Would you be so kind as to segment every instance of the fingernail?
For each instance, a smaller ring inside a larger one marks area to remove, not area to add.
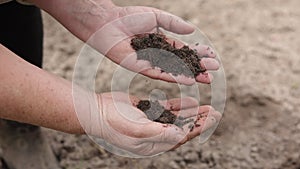
[[[219,68],[219,64],[217,60],[210,58],[202,58],[201,61],[201,67],[203,67],[208,70],[218,70]]]
[[[212,127],[216,124],[216,119],[213,117],[208,117],[205,121],[204,128],[203,126],[202,132],[207,130],[208,129]]]

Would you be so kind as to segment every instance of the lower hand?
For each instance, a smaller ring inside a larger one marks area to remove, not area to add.
[[[87,133],[93,136],[99,137],[111,144],[117,147],[130,152],[136,155],[143,156],[152,156],[176,148],[199,135],[217,123],[221,119],[221,114],[209,106],[200,106],[199,108],[197,101],[191,98],[173,99],[166,101],[162,101],[161,104],[177,116],[186,119],[194,119],[193,128],[188,123],[181,128],[173,124],[166,124],[150,121],[145,114],[136,107],[140,99],[133,96],[130,96],[124,93],[105,93],[103,94],[97,95],[99,106],[98,112],[88,119],[92,121],[86,121],[83,125]]]

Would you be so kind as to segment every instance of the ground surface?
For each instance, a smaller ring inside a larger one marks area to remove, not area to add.
[[[121,5],[148,5],[160,8],[187,19],[199,27],[211,40],[222,57],[227,79],[227,102],[225,114],[218,129],[209,141],[200,146],[197,139],[174,151],[153,158],[143,159],[131,159],[115,156],[103,150],[99,150],[86,136],[77,136],[46,130],[51,144],[63,168],[69,169],[78,168],[83,169],[94,168],[146,169],[177,168],[197,169],[206,168],[251,169],[256,168],[285,169],[300,169],[300,98],[300,59],[298,55],[300,51],[300,17],[300,0],[253,0],[249,1],[237,0],[210,1],[204,0],[183,1],[179,0],[149,0],[145,1],[135,0],[118,0],[117,3]],[[71,81],[75,61],[83,44],[65,30],[45,13],[45,51],[44,68]],[[104,82],[112,76],[111,68],[115,66],[107,61],[107,69],[99,71],[102,81],[98,80],[97,90],[102,91],[108,90],[109,84]],[[141,91],[145,84],[134,85],[132,90]],[[209,98],[202,90],[203,98]]]

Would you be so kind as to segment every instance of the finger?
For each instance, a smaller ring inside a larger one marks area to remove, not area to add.
[[[219,112],[215,110],[211,107],[213,109],[210,109],[209,114],[209,116],[213,116],[217,121],[218,122],[221,120],[222,116],[223,115]]]
[[[202,73],[197,76],[196,79],[182,75],[177,75],[175,76],[170,73],[162,72],[162,70],[158,68],[151,68],[149,61],[139,60],[137,62],[133,67],[132,63],[136,62],[136,60],[131,60],[135,57],[128,57],[119,63],[121,65],[127,68],[132,71],[137,72],[138,72],[153,79],[163,80],[167,82],[176,83],[187,85],[191,85],[195,84],[196,81],[203,83],[207,83],[207,84],[211,83],[211,82],[213,78],[210,74],[206,73]],[[208,69],[216,69],[218,68],[218,64],[213,61],[210,60],[206,61],[204,60],[203,65],[207,65]]]
[[[191,135],[188,137],[192,138],[196,137],[207,130],[214,126],[219,122],[221,118],[221,114],[218,112],[214,110],[210,110],[208,114],[209,115],[205,115],[206,113],[203,115],[197,118],[197,120],[194,125],[194,128],[190,131],[189,135]]]
[[[194,126],[192,131],[185,136],[184,139],[181,140],[177,145],[172,148],[173,149],[175,149],[179,147],[189,141],[193,139],[198,136],[203,132],[214,125],[216,123],[207,123],[206,128],[202,129],[204,128],[200,126],[202,125],[196,127],[196,125]]]
[[[160,103],[165,109],[173,111],[178,111],[182,109],[186,109],[196,107],[199,105],[197,100],[195,98],[189,97],[186,97],[182,98],[176,98],[168,100],[162,101],[160,101]]]
[[[195,108],[186,109],[178,111],[172,111],[172,113],[176,115],[179,120],[186,120],[188,118],[196,117],[198,114],[198,110],[199,108],[197,107],[193,107]]]
[[[182,42],[178,40],[169,38],[167,37],[166,41],[173,46],[178,49],[182,48],[185,44]]]
[[[216,53],[214,52],[212,48],[206,45],[192,45],[191,48],[196,49],[199,55],[201,56],[205,56],[210,58],[214,58],[216,57]]]
[[[138,97],[131,95],[127,93],[119,92],[110,92],[106,93],[102,93],[101,95],[101,99],[105,102],[105,100],[112,100],[114,102],[120,102],[125,103],[131,105],[137,105],[139,103],[140,99]]]
[[[153,155],[171,150],[174,146],[178,145],[178,144],[185,136],[185,135],[182,131],[182,130],[173,126],[169,125],[169,127],[163,129],[161,133],[158,136],[150,138],[144,139],[139,140],[139,144],[142,145],[147,145],[148,149],[145,150],[147,156],[148,155]]]
[[[155,9],[154,12],[156,16],[158,26],[159,26],[169,31],[180,34],[189,34],[195,31],[194,27],[186,22],[184,21],[180,18],[176,16],[160,10]]]
[[[211,109],[208,116],[205,116],[207,115],[201,117],[194,125],[194,126],[190,132],[186,135],[182,141],[175,146],[174,147],[173,149],[175,149],[189,141],[194,138],[198,136],[202,133],[209,129],[210,128],[214,126],[219,122],[221,118],[221,114],[219,112],[212,110]]]
[[[210,84],[212,82],[213,78],[213,77],[210,73],[206,72],[202,73],[201,73],[196,77],[196,81],[202,83]]]
[[[207,70],[218,70],[219,68],[219,64],[217,60],[216,59],[208,58],[202,58],[200,62],[200,65],[201,67],[206,69]]]
[[[172,124],[164,124],[150,121],[142,124],[144,126],[132,126],[134,125],[131,120],[131,124],[129,124],[125,125],[129,128],[134,129],[135,127],[134,134],[128,136],[132,136],[136,138],[147,138],[147,140],[150,140],[154,142],[165,142],[169,144],[174,143],[178,144],[181,141],[188,135],[192,138],[195,137],[201,133],[197,130],[193,131],[189,133],[190,129],[188,124],[184,126],[184,129],[180,128],[179,127]],[[206,118],[207,120],[207,115],[204,115],[202,119],[200,120],[201,125],[203,123],[204,125]],[[194,116],[189,119],[191,119],[190,123],[191,122],[195,121],[197,116]],[[206,129],[202,131],[204,131],[208,128],[204,128]],[[209,129],[209,124],[208,126]]]
[[[159,69],[149,69],[141,71],[141,73],[149,77],[154,79],[163,80],[167,82],[183,84],[188,85],[192,85],[196,82],[194,78],[187,77],[183,75],[177,75],[175,76],[170,73],[163,72]]]
[[[176,114],[178,116],[185,118],[189,118],[199,115],[208,115],[209,111],[213,108],[210,106],[198,106],[200,107],[195,107],[188,109],[186,109],[178,111],[172,111],[172,113]]]
[[[212,59],[216,57],[216,56],[213,51],[212,51],[210,47],[204,45],[200,46],[193,46],[189,47],[192,49],[196,49],[199,55],[202,56],[207,56],[207,58],[202,58],[200,64],[201,67],[206,69],[209,70],[215,70],[219,69],[219,63],[216,59]],[[181,42],[176,40],[171,39],[167,39],[167,41],[171,44],[172,44],[177,48],[179,49],[183,47],[184,45],[185,44]]]
[[[151,138],[149,138],[149,142],[150,141],[161,143],[167,143],[172,145],[170,148],[174,146],[180,142],[186,135],[182,129],[177,126],[176,126],[172,124],[166,124],[156,123],[156,125],[159,124],[160,126],[160,128],[159,133],[158,133]]]
[[[201,106],[199,112],[200,113],[201,111],[201,114],[206,114],[199,119],[199,122],[201,122],[201,126],[197,123],[195,124],[195,128],[187,134],[181,129],[176,126],[167,124],[164,124],[161,129],[161,133],[160,134],[156,136],[142,141],[144,143],[151,142],[153,146],[152,147],[150,151],[151,153],[157,152],[155,153],[163,152],[168,150],[175,149],[184,144],[190,140],[198,136],[203,132],[214,125],[220,120],[221,116],[221,114],[215,111],[214,110],[211,106]]]
[[[191,113],[192,111],[183,110],[181,116],[185,118],[189,118],[186,120],[191,122],[184,125],[186,126],[183,126],[183,130],[186,135],[177,145],[172,148],[173,149],[175,149],[189,141],[194,138],[200,135],[200,133],[204,132],[204,131],[213,126],[211,123],[206,123],[206,125],[205,126],[205,122],[208,118],[210,112],[212,112],[213,115],[210,117],[218,116],[213,112],[215,112],[213,108],[210,106],[200,106],[198,110],[198,116],[195,116],[195,112],[193,113]],[[221,119],[217,117],[216,117],[215,119]]]

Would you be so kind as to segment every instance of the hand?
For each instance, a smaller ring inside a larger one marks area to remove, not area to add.
[[[165,108],[172,111],[177,116],[186,119],[192,119],[197,120],[191,124],[195,124],[192,130],[190,124],[186,124],[181,128],[171,124],[168,125],[156,122],[150,121],[143,112],[136,108],[136,104],[141,100],[133,96],[130,96],[124,93],[106,93],[97,96],[100,110],[95,114],[91,115],[90,120],[83,123],[84,128],[88,134],[98,137],[117,147],[130,152],[136,155],[143,156],[151,156],[176,148],[197,136],[218,122],[221,117],[220,113],[216,112],[211,106],[202,106],[198,107],[198,102],[191,98],[173,99],[162,102],[161,103]]]
[[[162,72],[161,70],[152,68],[148,61],[141,60],[137,60],[135,53],[130,44],[131,39],[134,35],[147,33],[156,32],[158,27],[160,27],[168,31],[180,34],[191,34],[195,29],[178,17],[157,9],[148,7],[139,7],[135,6],[131,7],[120,7],[116,6],[109,0],[99,0],[57,1],[54,3],[49,5],[50,1],[46,0],[31,0],[36,2],[37,5],[43,8],[56,18],[76,36],[95,48],[100,52],[116,63],[132,71],[137,72],[149,77],[170,82],[175,82],[190,85],[196,82],[209,83],[212,81],[212,76],[207,72],[199,74],[195,79],[186,77],[182,75],[178,76],[173,76],[169,73]],[[210,57],[201,60],[201,65],[208,70],[216,70],[219,66],[218,62],[213,58],[217,55],[207,46],[200,46],[191,46],[189,47],[194,48],[202,55],[206,55]],[[177,48],[183,43],[176,41]],[[168,40],[173,44],[174,40],[170,39]],[[44,5],[40,2],[44,1]],[[49,8],[52,6],[56,8]]]
[[[177,76],[173,76],[172,74],[164,72],[159,69],[152,67],[148,61],[138,60],[135,52],[130,45],[132,37],[135,35],[153,32],[156,32],[158,27],[161,27],[169,31],[180,34],[188,34],[193,32],[194,28],[177,17],[157,9],[146,7],[117,7],[107,12],[113,14],[108,14],[108,16],[112,17],[106,20],[113,21],[99,28],[87,42],[88,43],[105,55],[110,59],[116,63],[132,71],[137,72],[152,78],[171,82],[175,82],[190,85],[194,84],[196,81],[204,83],[209,83],[212,81],[212,77],[208,72],[200,73],[195,79],[181,75]],[[214,59],[216,56],[209,46],[190,46],[197,50],[200,55],[206,55],[210,57],[201,60],[201,66],[206,68],[208,70],[217,70],[219,66],[218,62]],[[182,42],[171,39],[167,39],[171,44],[175,43],[177,48],[181,48],[183,46]]]

